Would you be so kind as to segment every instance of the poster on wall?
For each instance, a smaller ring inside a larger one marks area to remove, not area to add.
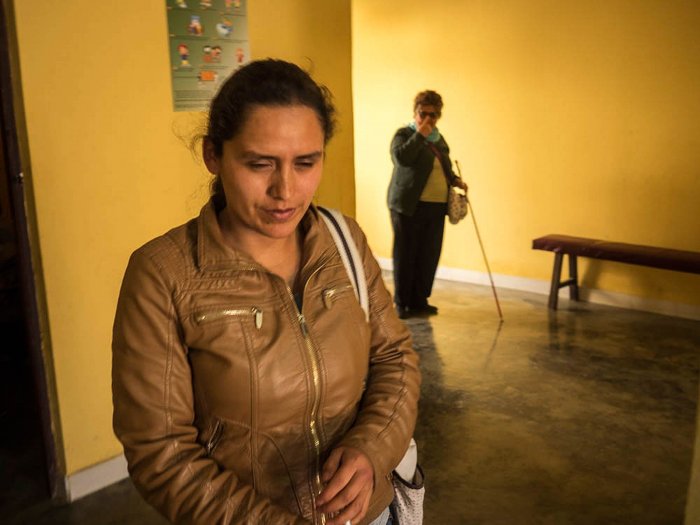
[[[205,110],[221,84],[233,71],[249,61],[250,58],[246,6],[248,0],[166,0],[173,100],[174,111],[192,111]]]

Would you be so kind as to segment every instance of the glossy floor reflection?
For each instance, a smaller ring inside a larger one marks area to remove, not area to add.
[[[681,524],[689,478],[698,392],[700,322],[562,300],[558,313],[548,313],[545,295],[499,290],[505,321],[500,324],[489,287],[437,281],[431,302],[441,309],[436,317],[407,319],[422,359],[423,385],[416,439],[427,480],[425,519],[426,525],[479,524]],[[29,509],[10,523],[53,524],[126,524],[157,525],[165,523],[138,496],[127,480],[59,509],[45,503]]]
[[[431,301],[441,309],[437,317],[407,320],[422,358],[424,380],[417,438],[427,478],[426,524],[681,524],[689,479],[698,393],[700,322],[561,300],[560,311],[549,313],[545,296],[503,290],[499,293],[505,321],[500,324],[490,288],[437,282]]]

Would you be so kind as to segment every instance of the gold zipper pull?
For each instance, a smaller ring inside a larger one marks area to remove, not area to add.
[[[299,320],[301,330],[304,337],[308,337],[308,329],[305,318],[304,318],[303,314],[300,313],[298,318]]]
[[[323,291],[323,295],[322,297],[324,305],[326,309],[330,309],[332,305],[332,298],[334,294],[335,290],[332,289],[328,289]]]
[[[262,325],[263,317],[263,311],[257,307],[253,307],[252,309],[255,319],[255,325],[258,330],[260,330]]]
[[[207,455],[211,455],[217,444],[221,436],[223,429],[223,424],[219,421],[217,421],[213,432],[206,445]]]

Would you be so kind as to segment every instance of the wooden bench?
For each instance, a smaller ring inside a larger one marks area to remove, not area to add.
[[[554,252],[555,256],[549,299],[549,309],[557,309],[558,293],[560,288],[568,286],[571,300],[579,301],[578,287],[577,256],[625,263],[677,271],[700,274],[700,253],[680,250],[606,241],[562,235],[547,235],[533,240],[532,248]],[[561,270],[564,254],[568,255],[569,269],[569,279],[561,281]]]

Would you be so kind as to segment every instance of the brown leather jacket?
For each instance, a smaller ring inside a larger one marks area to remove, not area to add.
[[[312,206],[300,224],[305,232],[302,258],[303,306],[300,313],[285,281],[224,244],[212,204],[207,204],[198,217],[150,242],[132,254],[122,285],[113,333],[113,375],[114,431],[124,446],[132,479],[143,496],[173,522],[205,524],[283,524],[322,523],[324,518],[314,511],[314,499],[319,489],[319,469],[333,448],[342,445],[360,449],[369,457],[375,472],[374,491],[364,523],[372,522],[392,500],[391,471],[402,457],[415,426],[420,378],[417,359],[408,331],[395,314],[380,271],[356,222],[347,220],[364,262],[370,296],[370,319],[368,324],[328,230]]]

